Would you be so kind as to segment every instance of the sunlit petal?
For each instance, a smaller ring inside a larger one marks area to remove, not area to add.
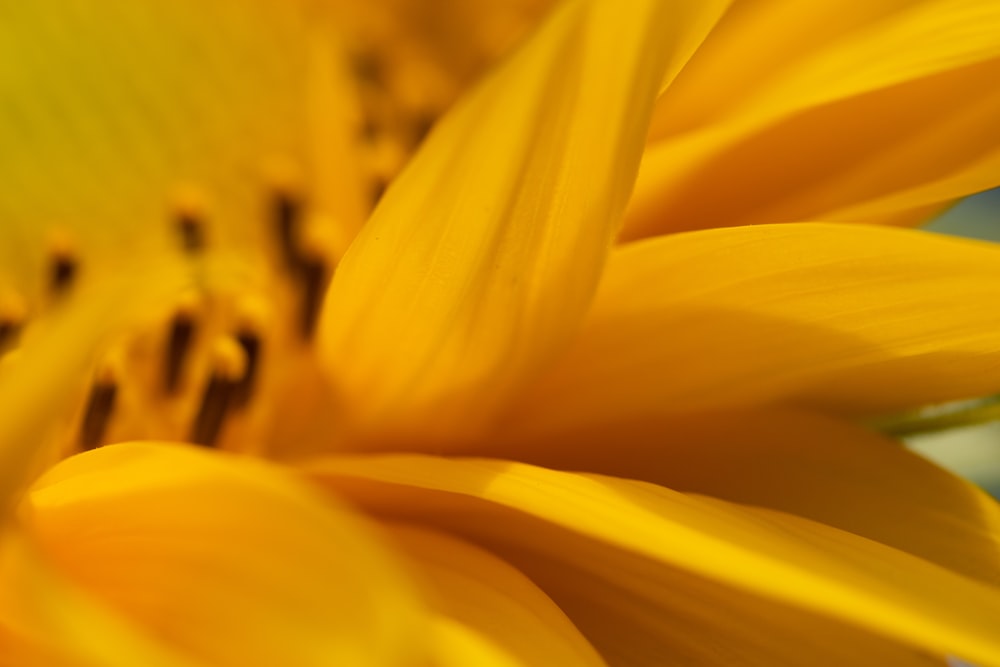
[[[876,222],[915,208],[926,207],[998,185],[1000,95],[992,83],[1000,74],[1000,5],[986,0],[846,4],[823,1],[814,4],[743,2],[731,10],[658,103],[652,143],[647,152],[627,220],[626,239],[673,230],[805,220]]]
[[[885,227],[802,224],[712,230],[646,241],[621,248],[613,256],[591,315],[576,343],[561,363],[521,400],[519,411],[510,418],[523,428],[543,430],[737,404],[792,403],[850,415],[886,413],[924,404],[992,393],[1000,389],[1000,312],[982,306],[1000,299],[1000,251],[992,245]]]

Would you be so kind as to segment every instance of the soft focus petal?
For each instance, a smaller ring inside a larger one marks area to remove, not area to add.
[[[510,421],[522,430],[547,431],[730,405],[784,402],[852,415],[891,412],[937,402],[1000,391],[1000,312],[983,306],[1000,300],[1000,246],[884,227],[799,224],[713,230],[644,241],[621,248],[613,256],[587,324],[565,358],[534,389],[524,395]]]
[[[671,54],[671,43],[660,39],[659,26],[671,16],[667,3],[644,0],[623,5],[583,1],[566,3],[525,46],[444,118],[404,173],[394,183],[340,266],[324,306],[321,334],[326,361],[353,405],[363,430],[395,429],[404,434],[473,430],[573,332],[589,303],[635,173],[653,97]]]
[[[212,665],[404,665],[415,658],[419,613],[412,589],[392,557],[358,518],[276,469],[256,461],[239,459],[180,445],[133,444],[110,446],[65,460],[36,484],[24,512],[27,526],[48,558],[92,594],[170,643]]]
[[[504,461],[452,460],[410,455],[325,460],[307,470],[371,511],[388,516],[423,521],[482,543],[528,574],[565,609],[606,657],[628,658],[627,664],[696,663],[740,650],[767,664],[811,664],[828,654],[863,664],[918,664],[928,656],[958,655],[986,665],[1000,665],[1000,641],[994,631],[1000,618],[1000,589],[969,580],[928,562],[860,537],[789,515],[683,494],[650,484],[602,476],[564,473]]]
[[[1000,505],[979,488],[925,460],[894,441],[850,423],[802,411],[772,408],[685,414],[612,424],[568,426],[566,431],[541,437],[525,437],[510,433],[488,443],[477,443],[448,453],[501,456],[548,467],[594,472],[646,481],[680,491],[704,494],[727,500],[791,513],[872,539],[988,583],[1000,584]]]
[[[752,2],[737,3],[658,102],[652,142],[645,158],[626,224],[625,239],[694,228],[816,219],[853,222],[891,220],[905,210],[931,206],[1000,184],[1000,125],[1000,94],[994,84],[1000,74],[1000,5],[989,0],[857,3],[822,2],[808,4]]]
[[[175,224],[179,199],[201,198],[209,248],[226,245],[245,253],[259,252],[275,233],[266,218],[272,164],[277,161],[299,163],[306,181],[312,176],[310,104],[315,63],[308,58],[318,27],[303,0],[278,2],[231,0],[148,2],[121,0],[94,3],[67,0],[51,3],[9,3],[3,8],[0,35],[0,165],[5,185],[0,207],[5,242],[0,245],[1,284],[11,280],[31,298],[44,290],[44,242],[53,230],[64,234],[83,257],[83,271],[115,270],[119,256],[177,244]],[[239,268],[249,277],[260,273],[259,253]],[[341,211],[327,211],[335,219]]]
[[[496,656],[496,664],[537,665],[575,665],[596,667],[605,664],[560,609],[522,573],[486,551],[441,533],[404,525],[390,526],[390,534],[394,542],[408,559],[418,584],[422,584],[432,610],[431,630],[434,664],[462,667],[493,663],[493,658],[470,660],[466,652],[471,643],[478,646],[484,656]]]
[[[0,547],[0,577],[4,578],[0,591],[0,664],[23,667],[132,667],[139,665],[154,667],[192,667],[203,664],[175,654],[165,646],[156,643],[74,587],[46,566],[35,549],[20,534],[7,532]]]

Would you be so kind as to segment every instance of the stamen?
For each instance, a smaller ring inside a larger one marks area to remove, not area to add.
[[[0,354],[17,345],[19,336],[28,316],[27,308],[23,300],[17,294],[11,293],[0,299]]]
[[[163,388],[167,394],[174,394],[179,388],[186,363],[193,345],[196,329],[196,316],[193,304],[185,304],[180,307],[172,320],[166,346],[164,365]]]
[[[0,317],[0,353],[15,345],[20,333],[22,326],[22,322]]]
[[[51,293],[56,296],[64,294],[71,287],[77,276],[79,269],[78,261],[67,243],[58,242],[53,244],[50,250],[49,279],[49,288]]]
[[[376,206],[381,200],[388,186],[388,181],[383,178],[376,178],[372,185],[372,207]]]
[[[430,112],[420,112],[413,117],[412,136],[413,146],[420,146],[430,132],[437,120],[436,115]]]
[[[88,398],[79,435],[79,445],[83,451],[94,449],[102,443],[113,413],[118,391],[118,384],[115,378],[115,373],[107,366],[96,377]]]
[[[356,78],[364,82],[375,85],[380,85],[384,82],[385,74],[384,64],[376,53],[368,51],[352,54],[351,61],[353,72]]]
[[[197,254],[204,250],[206,243],[204,224],[200,217],[192,212],[186,211],[180,211],[176,219],[177,230],[180,236],[182,247],[184,251],[192,255]]]
[[[212,447],[218,440],[226,419],[232,409],[236,390],[246,373],[247,359],[241,345],[231,338],[223,338],[217,343],[213,352],[213,369],[205,388],[200,407],[192,426],[189,438],[191,442]]]
[[[322,303],[329,272],[326,261],[318,257],[311,257],[304,260],[301,268],[300,279],[301,288],[300,317],[300,334],[304,340],[310,340],[315,330]]]
[[[277,190],[274,195],[272,214],[281,256],[287,268],[294,271],[299,265],[301,259],[298,244],[299,227],[303,216],[303,203],[301,199],[287,190]]]
[[[177,188],[173,196],[174,222],[182,248],[188,254],[195,255],[203,251],[207,247],[205,222],[208,205],[206,196],[200,189],[189,184],[184,184]]]
[[[259,336],[248,330],[242,330],[235,338],[241,347],[246,359],[246,367],[243,376],[234,388],[232,401],[234,409],[242,409],[248,404],[253,392],[260,361],[261,343]]]

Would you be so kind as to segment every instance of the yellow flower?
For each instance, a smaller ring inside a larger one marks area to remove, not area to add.
[[[6,512],[0,554],[0,663],[20,665],[380,665],[941,664],[948,656],[1000,666],[1000,509],[985,494],[850,420],[998,390],[1000,374],[1000,248],[888,227],[793,222],[798,219],[899,221],[996,181],[997,142],[978,132],[1000,101],[989,85],[1000,61],[1000,7],[984,2],[776,7],[756,2],[569,1],[555,9],[535,35],[447,112],[368,217],[377,155],[354,135],[361,120],[325,8],[318,4],[184,0],[156,6],[115,0],[96,8],[71,2],[54,14],[26,4],[8,7],[0,31],[5,232],[1,332],[25,331],[0,372],[0,489]],[[622,222],[630,239],[679,228],[775,223],[670,235],[614,246]],[[36,479],[35,469],[71,453]]]

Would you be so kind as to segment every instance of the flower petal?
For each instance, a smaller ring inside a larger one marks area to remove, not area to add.
[[[11,281],[30,298],[44,290],[44,237],[55,230],[68,237],[82,257],[83,271],[117,270],[117,257],[177,246],[178,191],[196,188],[204,197],[208,247],[227,246],[250,254],[271,241],[274,231],[264,216],[271,183],[266,173],[274,160],[300,161],[308,179],[311,141],[309,120],[311,16],[300,0],[282,2],[223,0],[160,3],[114,0],[97,4],[66,1],[45,4],[16,3],[4,8],[0,29],[0,167],[5,186],[0,208],[5,242],[0,245],[0,283]]]
[[[778,3],[746,3],[729,12],[658,104],[654,135],[641,170],[623,238],[630,239],[684,229],[805,220],[859,222],[891,219],[901,212],[933,205],[1000,184],[1000,130],[994,120],[1000,113],[1000,94],[992,83],[1000,74],[1000,6],[988,0],[865,3],[850,6],[826,0],[806,6]]]
[[[47,567],[31,544],[19,532],[7,532],[0,547],[0,576],[5,584],[0,587],[0,663],[11,665],[44,665],[48,667],[132,667],[136,665],[148,665],[152,667],[190,667],[198,663],[173,653],[165,645],[158,645],[74,587]]]
[[[505,457],[532,464],[567,470],[588,471],[651,482],[679,491],[704,494],[729,501],[788,512],[886,544],[962,574],[995,585],[1000,584],[1000,505],[979,488],[913,453],[900,444],[852,423],[796,410],[771,408],[681,414],[618,423],[569,425],[565,432],[532,438],[502,433],[494,442],[473,444],[448,454]]]
[[[601,666],[604,662],[557,606],[525,576],[489,552],[441,533],[406,525],[389,526],[391,538],[408,558],[418,584],[423,584],[433,614],[431,630],[435,664],[462,666],[487,664],[482,657],[470,661],[464,650],[471,640],[487,658],[495,655],[497,664]]]
[[[1000,298],[1000,246],[893,228],[813,224],[797,224],[713,230],[645,241],[619,249],[613,256],[591,315],[574,346],[553,370],[521,398],[509,421],[522,430],[545,431],[726,406],[782,402],[810,406],[845,415],[888,413],[933,403],[1000,391],[1000,313],[982,306]]]
[[[165,640],[213,665],[379,665],[408,664],[416,655],[420,613],[410,585],[390,555],[360,520],[272,466],[179,445],[132,444],[111,446],[67,459],[37,482],[25,510],[27,526],[49,558],[88,591]]]
[[[568,2],[552,14],[539,33],[441,121],[410,165],[393,184],[339,267],[325,304],[320,333],[326,362],[354,405],[362,429],[394,428],[405,434],[475,430],[575,330],[591,298],[637,166],[653,97],[671,54],[671,42],[660,39],[660,24],[670,19],[667,3],[644,0],[617,7],[601,2]]]
[[[307,469],[372,512],[445,528],[487,546],[534,578],[560,605],[586,611],[589,603],[604,600],[604,613],[572,618],[612,661],[632,653],[632,661],[649,665],[653,654],[662,662],[697,663],[714,654],[717,663],[725,652],[752,647],[751,655],[768,664],[811,664],[829,648],[835,656],[877,664],[907,664],[933,656],[956,655],[985,665],[1000,665],[1000,642],[994,630],[1000,617],[1000,591],[875,542],[793,516],[675,492],[650,484],[602,476],[565,473],[505,461],[448,459],[397,455],[328,459]],[[623,645],[597,623],[601,617],[617,630],[633,619],[657,626],[628,630],[630,637],[645,638],[645,646]],[[777,613],[777,633],[770,619],[753,615],[762,610]],[[744,624],[761,633],[765,624],[772,634],[745,636]],[[911,659],[881,663],[879,658]]]

